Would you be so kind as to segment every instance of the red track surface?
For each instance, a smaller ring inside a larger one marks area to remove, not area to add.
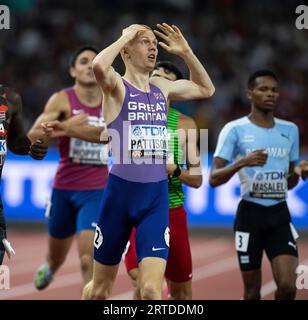
[[[79,299],[81,291],[81,278],[79,270],[79,264],[76,246],[73,246],[65,263],[55,277],[55,279],[49,287],[43,291],[37,291],[33,285],[33,278],[37,267],[43,263],[46,254],[47,238],[45,233],[34,233],[30,231],[11,231],[9,232],[11,244],[12,243],[16,252],[16,256],[11,260],[5,259],[4,264],[10,267],[10,283],[11,289],[7,290],[0,290],[0,299]],[[232,299],[239,300],[242,296],[242,283],[234,248],[233,239],[228,237],[214,236],[207,237],[191,236],[191,243],[193,259],[193,299]],[[132,293],[132,288],[128,277],[125,271],[123,264],[121,265],[111,299],[131,299]],[[266,257],[264,257],[263,264],[263,284],[262,291],[264,299],[273,299],[273,294],[275,287],[273,283],[269,264]],[[299,241],[300,261],[308,266],[308,241],[303,239]],[[297,299],[303,299],[308,300],[308,290],[298,290]]]

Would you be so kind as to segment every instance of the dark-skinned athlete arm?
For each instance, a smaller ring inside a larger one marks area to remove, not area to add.
[[[292,189],[298,184],[299,180],[299,175],[295,171],[295,164],[293,160],[292,162],[290,162],[289,170],[288,183],[288,189],[290,190]]]
[[[242,159],[234,163],[227,167],[228,161],[222,158],[216,157],[215,157],[212,164],[210,174],[209,183],[212,187],[216,187],[225,183],[229,181],[233,176],[236,173],[244,166]]]
[[[48,150],[48,146],[42,139],[38,139],[32,144],[25,132],[23,123],[22,118],[22,104],[20,95],[12,90],[8,90],[7,98],[9,102],[13,105],[11,119],[8,131],[7,140],[8,147],[10,151],[16,154],[21,155],[29,155],[35,159],[39,160],[43,159],[46,154]]]

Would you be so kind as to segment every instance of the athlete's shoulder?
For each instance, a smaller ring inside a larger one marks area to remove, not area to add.
[[[68,92],[74,89],[72,88],[65,88],[67,89],[63,89],[53,93],[50,97],[50,100],[68,100]]]
[[[250,122],[247,116],[245,116],[231,121],[225,124],[225,125],[222,130],[227,131],[229,131],[236,128],[248,125],[250,125]]]
[[[64,112],[70,109],[70,107],[69,98],[67,93],[67,89],[63,89],[63,90],[58,91],[51,95],[51,96],[47,102],[45,109],[50,109],[62,111]]]
[[[159,77],[155,76],[150,78],[150,84],[155,86],[156,87],[161,91],[162,91],[165,97],[165,99],[168,95],[169,89],[172,82],[172,81],[169,80],[162,77]]]
[[[275,117],[274,120],[275,118],[275,123],[281,126],[291,127],[296,128],[298,128],[298,126],[293,122],[286,120],[278,118]]]

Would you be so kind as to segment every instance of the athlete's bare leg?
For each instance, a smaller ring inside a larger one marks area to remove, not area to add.
[[[99,263],[94,260],[93,269],[93,279],[84,287],[82,295],[82,300],[105,300],[110,296],[119,267],[119,264],[111,266],[105,265]]]
[[[191,280],[184,282],[178,283],[180,282],[175,282],[168,280],[168,286],[169,294],[168,299],[171,300],[191,300],[192,298],[192,282]]]
[[[95,232],[91,230],[84,230],[79,233],[77,237],[78,245],[78,249],[80,261],[80,265],[82,274],[83,281],[83,285],[85,285],[92,279],[93,271],[93,241]]]
[[[55,273],[65,261],[67,254],[71,246],[74,236],[71,236],[67,238],[61,239],[55,238],[49,235],[48,240],[48,246],[47,261],[52,272]]]
[[[272,259],[271,263],[273,275],[275,281],[277,286],[277,289],[275,293],[275,300],[291,300],[295,299],[296,295],[296,269],[298,265],[298,258],[294,256],[288,255],[280,255]]]
[[[149,258],[143,258],[139,265],[139,271],[138,286],[140,289],[140,295],[142,300],[162,300],[162,286],[166,265],[166,260],[159,258],[153,257]]]
[[[262,278],[261,273],[261,269],[255,269],[257,270],[246,271],[242,271],[242,277],[244,284],[244,300],[260,300],[261,296],[260,294],[261,286],[261,280]]]
[[[128,273],[128,274],[131,279],[132,284],[134,289],[133,300],[139,300],[141,299],[140,292],[138,285],[138,278],[139,272],[138,268],[132,268]]]

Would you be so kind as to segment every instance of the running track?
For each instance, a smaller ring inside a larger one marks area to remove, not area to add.
[[[74,244],[65,263],[57,274],[53,283],[46,290],[39,292],[33,287],[33,277],[36,269],[44,260],[47,244],[45,232],[32,232],[28,230],[10,230],[9,235],[17,255],[10,260],[5,258],[4,262],[10,269],[10,290],[0,290],[0,299],[79,299],[81,291],[81,279],[76,245]],[[193,299],[217,299],[222,300],[226,299],[239,300],[242,296],[242,284],[232,238],[227,236],[190,236],[193,259]],[[123,265],[121,264],[111,299],[132,299],[132,289]],[[272,280],[269,263],[265,257],[263,261],[263,278],[262,295],[264,299],[272,299],[275,286]],[[300,260],[302,264],[308,265],[308,239],[303,239],[298,242],[299,246]],[[299,290],[296,298],[308,300],[308,290]]]

